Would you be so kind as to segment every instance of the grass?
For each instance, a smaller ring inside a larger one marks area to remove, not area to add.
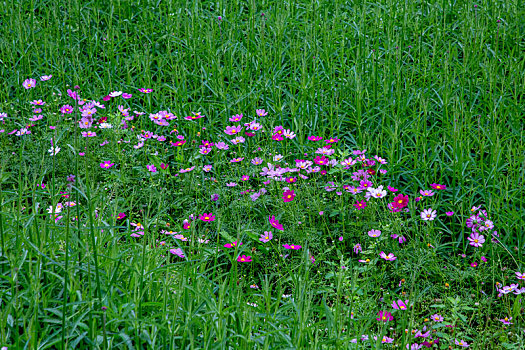
[[[0,5],[0,113],[8,114],[0,125],[0,222],[0,344],[12,348],[176,349],[183,348],[394,348],[431,339],[414,337],[411,331],[426,326],[439,349],[459,348],[455,340],[465,339],[473,349],[501,348],[521,349],[524,342],[521,298],[512,294],[499,296],[497,284],[518,283],[513,272],[524,272],[524,180],[525,11],[520,1],[443,2],[357,1],[71,1],[3,1]],[[390,214],[385,200],[371,200],[363,211],[354,209],[355,198],[341,187],[352,182],[350,171],[334,166],[326,175],[312,174],[292,185],[266,179],[250,161],[256,155],[268,163],[295,166],[295,159],[313,159],[322,142],[309,142],[308,135],[339,138],[333,158],[345,159],[357,148],[387,159],[387,173],[374,179],[374,185],[389,185],[410,196],[409,213]],[[66,89],[105,104],[96,117],[106,116],[113,129],[96,129],[96,138],[83,138],[77,124],[81,113],[59,114],[61,105],[74,103]],[[487,242],[479,249],[469,245],[471,230],[464,224],[474,205],[486,210],[499,235],[498,243]],[[257,118],[265,131],[234,146],[224,129]],[[34,99],[44,99],[44,119],[34,122],[29,136],[8,135],[30,122]],[[391,302],[408,299],[414,307],[393,312],[393,322],[376,322],[377,311],[392,310]],[[204,140],[228,142],[230,150],[201,155],[196,148]],[[167,127],[156,126],[147,115],[166,109],[178,117]],[[149,139],[142,148],[133,148],[142,129],[168,137],[164,143]],[[119,105],[143,112],[121,130]],[[281,125],[297,134],[294,139],[271,141],[272,128]],[[445,184],[448,188],[416,203],[415,198],[433,183]],[[104,103],[101,98],[115,89],[134,94],[131,99],[114,98]],[[439,211],[435,221],[422,221],[419,212],[430,207]],[[295,191],[296,199],[285,204],[281,196],[286,185]],[[275,214],[286,229],[282,232],[270,226],[267,217]],[[217,217],[212,223],[189,219],[211,211]],[[183,232],[188,242],[163,234],[161,230]],[[189,141],[181,147],[170,147],[177,133]],[[270,229],[275,236],[269,243],[260,243],[259,236]],[[26,90],[21,84],[28,78],[37,78],[37,87]],[[396,261],[383,261],[378,252],[395,253]],[[144,225],[144,236],[129,237],[138,230],[131,223]],[[240,254],[252,256],[252,263],[236,263]],[[444,322],[424,321],[435,313],[444,316]],[[324,190],[329,179],[339,186],[335,192]],[[301,250],[284,250],[282,244],[301,244]],[[199,112],[206,117],[186,122],[191,112]],[[263,187],[268,191],[255,200],[248,197]],[[180,247],[186,257],[180,258],[167,251]],[[383,231],[378,239],[365,233],[373,228]],[[408,241],[399,245],[391,234],[404,235]],[[62,150],[50,157],[50,140]],[[227,120],[240,112],[245,118],[239,123]],[[66,176],[75,174],[75,184],[68,189]],[[255,109],[266,109],[268,117],[256,117]],[[116,163],[107,170],[99,166],[104,160]],[[231,249],[222,246],[234,241],[245,243]],[[42,83],[37,77],[52,73],[52,79]],[[392,344],[381,344],[383,335],[394,339]],[[205,164],[214,164],[210,174],[201,170]],[[512,326],[497,320],[513,316]],[[357,255],[352,250],[358,242],[364,249]],[[229,163],[233,157],[245,157],[239,164]],[[142,94],[138,88],[153,88],[153,93]],[[192,224],[189,230],[182,229],[185,218]],[[272,159],[278,153],[285,157],[280,163]],[[191,173],[177,172],[193,165]],[[153,163],[158,172],[145,169]],[[232,180],[239,187],[225,187]]]

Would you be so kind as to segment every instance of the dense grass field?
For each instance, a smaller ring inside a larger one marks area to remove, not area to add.
[[[274,1],[13,0],[0,2],[0,348],[14,349],[412,349],[524,349],[525,237],[525,10],[522,1]]]

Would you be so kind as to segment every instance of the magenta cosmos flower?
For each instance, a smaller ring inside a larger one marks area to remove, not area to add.
[[[238,245],[242,245],[243,243],[241,242],[238,244],[237,241],[233,241],[235,242],[229,243],[224,245],[225,248],[232,248],[237,246]]]
[[[355,208],[358,210],[360,210],[366,207],[367,206],[365,202],[366,201],[360,201],[362,202],[358,202],[354,204]]]
[[[293,201],[295,197],[295,194],[293,190],[286,190],[283,195],[283,199],[285,203]]]
[[[22,84],[22,86],[26,89],[34,88],[36,85],[36,80],[31,78],[30,79],[26,79]]]
[[[431,183],[431,187],[434,189],[439,190],[445,190],[446,188],[446,186],[445,185],[433,183],[432,185]]]
[[[376,320],[385,322],[392,321],[393,319],[393,317],[391,313],[387,311],[379,311],[377,315],[379,316]]]
[[[110,162],[110,161],[106,161],[102,163],[100,163],[100,167],[103,168],[108,169],[106,168],[110,168],[115,164]]]
[[[308,136],[308,140],[313,141],[319,141],[323,139],[322,137],[318,136]]]
[[[125,218],[126,216],[126,214],[121,212],[121,213],[118,214],[117,219],[120,220]]]
[[[297,250],[301,248],[301,246],[299,245],[293,245],[285,244],[282,246],[286,249],[288,249]]]
[[[401,300],[396,301],[398,302],[395,301],[392,303],[392,307],[395,309],[400,310],[406,310],[408,307],[408,300],[405,300],[404,302]]]
[[[206,222],[210,222],[215,220],[215,216],[211,213],[204,213],[198,218],[202,221]]]
[[[239,262],[252,262],[252,257],[250,256],[242,255],[237,258],[238,263]]]
[[[152,92],[153,91],[152,89],[142,88],[138,90],[141,92],[147,94]]]
[[[277,229],[282,231],[283,230],[283,225],[279,223],[279,222],[276,218],[275,220],[275,216],[269,216],[269,222],[271,226]]]
[[[470,242],[469,244],[475,247],[482,247],[485,241],[485,240],[484,236],[476,232],[474,232],[467,238]]]

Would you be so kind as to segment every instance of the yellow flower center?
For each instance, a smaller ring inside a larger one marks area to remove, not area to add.
[[[475,239],[474,242],[477,243],[478,243],[478,239]]]
[[[370,259],[366,259],[365,261],[366,263],[370,262]]]
[[[205,220],[209,220],[209,216],[208,218],[206,215]]]
[[[386,320],[386,316],[382,316],[382,319],[385,320]]]
[[[291,198],[291,195],[288,195],[287,198]]]

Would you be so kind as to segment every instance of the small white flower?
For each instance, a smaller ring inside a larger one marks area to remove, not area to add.
[[[114,91],[110,93],[109,96],[113,97],[117,97],[121,95],[122,95],[123,92],[121,91]]]

